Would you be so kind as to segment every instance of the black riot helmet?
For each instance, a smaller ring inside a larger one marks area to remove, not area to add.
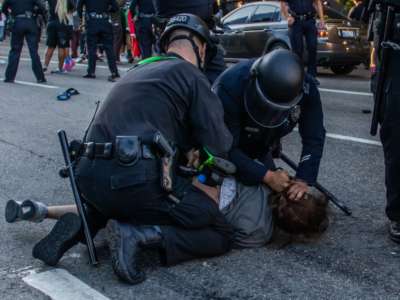
[[[251,76],[245,92],[244,103],[246,111],[253,122],[260,126],[268,128],[274,128],[283,124],[287,119],[291,111],[299,102],[303,95],[304,69],[302,64],[297,55],[287,50],[279,49],[269,53],[255,61],[251,69]]]
[[[199,50],[196,44],[193,39],[194,36],[196,36],[207,45],[206,52],[206,56],[205,60],[208,61],[214,56],[216,52],[216,48],[214,44],[211,39],[210,31],[206,23],[202,19],[195,15],[191,14],[184,13],[182,14],[178,14],[169,19],[163,32],[160,39],[160,43],[161,49],[165,52],[171,42],[184,39],[190,42],[196,55],[199,67],[201,68],[201,60]],[[180,29],[189,31],[190,35],[179,35],[175,36],[171,39],[170,37],[173,31]]]

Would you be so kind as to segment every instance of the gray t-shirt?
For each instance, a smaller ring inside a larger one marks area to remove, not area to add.
[[[227,221],[234,228],[234,247],[239,248],[249,248],[262,247],[271,240],[274,227],[273,221],[272,208],[270,207],[268,199],[271,192],[265,185],[247,186],[237,182],[231,178],[227,178],[221,187],[220,200],[220,208]]]

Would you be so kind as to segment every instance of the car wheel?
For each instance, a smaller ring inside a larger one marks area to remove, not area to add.
[[[289,50],[289,48],[285,43],[281,42],[276,42],[274,43],[267,48],[265,49],[263,54],[266,54],[274,50],[280,49],[284,49]]]
[[[338,75],[347,75],[351,73],[355,68],[356,67],[351,65],[347,66],[343,66],[344,65],[340,66],[331,66],[331,68],[332,72]]]

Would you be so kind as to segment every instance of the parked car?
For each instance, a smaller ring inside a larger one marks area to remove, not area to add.
[[[229,60],[258,57],[276,48],[282,48],[291,49],[290,42],[288,35],[288,26],[287,21],[281,13],[279,1],[267,1],[265,2],[255,2],[247,4],[227,14],[221,21],[217,33],[226,52],[226,58]],[[325,7],[326,23],[326,29],[318,31],[318,44],[317,61],[318,65],[329,68],[336,74],[347,74],[353,71],[356,66],[363,63],[368,67],[369,55],[369,44],[366,38],[366,30],[360,23],[348,20],[347,17],[334,10],[329,7]],[[305,60],[307,55],[305,50]]]

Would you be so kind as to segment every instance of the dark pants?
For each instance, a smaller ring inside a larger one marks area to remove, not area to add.
[[[5,80],[11,81],[15,80],[16,75],[18,67],[23,44],[25,37],[28,47],[32,62],[32,69],[38,81],[44,79],[44,75],[39,55],[38,54],[38,28],[34,19],[22,18],[17,18],[14,25],[12,30],[11,43],[11,49],[9,53],[8,64],[5,75]]]
[[[160,226],[165,242],[165,248],[163,260],[169,265],[196,258],[220,255],[230,250],[231,244],[232,229],[227,223],[215,202],[204,193],[193,186],[189,187],[179,203],[172,202],[160,187],[159,168],[157,160],[140,160],[134,167],[124,167],[119,165],[113,160],[90,160],[86,158],[82,158],[76,170],[78,185],[83,197],[87,202],[107,219],[115,219],[140,225],[156,225]]]
[[[113,43],[115,56],[117,61],[120,61],[120,53],[123,43],[123,32],[122,25],[120,24],[113,24]]]
[[[87,20],[87,33],[86,35],[88,51],[88,74],[95,74],[97,53],[97,48],[98,44],[102,44],[102,46],[106,54],[109,68],[111,73],[114,74],[118,73],[113,45],[113,32],[112,25],[106,19],[92,20]]]
[[[82,31],[80,35],[80,43],[79,41],[80,47],[79,45],[80,50],[80,54],[82,55],[86,55],[87,53],[87,46],[86,35],[86,31]]]
[[[394,52],[389,59],[390,63],[388,65],[386,84],[386,100],[384,112],[384,117],[381,126],[380,134],[384,152],[387,195],[387,204],[386,211],[388,218],[394,221],[400,221],[400,116],[400,76],[399,72],[400,66],[400,54]]]
[[[289,34],[292,50],[303,60],[303,54],[304,46],[303,40],[305,39],[307,47],[308,57],[308,67],[307,69],[308,73],[314,77],[316,77],[317,73],[317,64],[316,60],[317,56],[317,32],[316,23],[315,19],[312,19],[303,21],[296,20],[293,25],[289,29]]]
[[[72,58],[77,58],[78,56],[78,50],[80,42],[81,37],[79,36],[81,35],[80,30],[74,30],[72,34],[71,47],[71,54]]]
[[[154,39],[152,27],[152,18],[144,17],[146,18],[137,18],[139,19],[135,22],[136,30],[136,35],[138,40],[141,53],[142,59],[152,56],[152,49],[154,41]]]

